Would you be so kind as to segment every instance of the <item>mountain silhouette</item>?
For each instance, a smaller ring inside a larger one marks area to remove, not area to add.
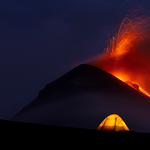
[[[137,91],[112,75],[96,67],[86,64],[82,64],[73,69],[58,79],[51,83],[46,85],[44,89],[40,91],[38,97],[34,100],[28,105],[23,108],[19,113],[14,116],[13,121],[14,121],[43,124],[59,126],[63,126],[81,128],[96,129],[97,127],[104,118],[111,114],[118,114],[125,122],[131,131],[146,132],[150,132],[150,98],[143,94]]]

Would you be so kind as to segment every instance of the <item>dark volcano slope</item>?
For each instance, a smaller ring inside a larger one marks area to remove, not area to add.
[[[108,115],[115,113],[121,116],[128,126],[130,130],[133,130],[141,132],[150,132],[150,98],[135,90],[126,84],[110,74],[100,69],[93,66],[87,65],[80,65],[64,75],[55,81],[51,83],[46,85],[44,89],[40,91],[38,97],[28,105],[21,110],[13,119],[15,121],[53,125],[73,127],[84,128],[96,128],[103,119]]]

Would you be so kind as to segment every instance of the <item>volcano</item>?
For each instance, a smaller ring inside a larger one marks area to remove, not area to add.
[[[43,124],[59,126],[63,126],[81,128],[96,129],[102,120],[107,116],[111,114],[117,114],[122,117],[131,131],[144,132],[150,132],[150,98],[143,94],[144,93],[139,92],[124,82],[123,82],[114,76],[96,67],[86,64],[82,64],[73,69],[58,79],[51,83],[46,85],[44,89],[40,91],[36,99],[32,101],[29,105],[25,106],[12,120],[22,122]]]

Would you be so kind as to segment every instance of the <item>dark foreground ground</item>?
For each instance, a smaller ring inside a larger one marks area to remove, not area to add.
[[[3,134],[7,136],[8,137],[13,136],[13,138],[17,138],[16,137],[20,139],[22,138],[26,138],[27,141],[29,138],[33,139],[35,138],[41,140],[45,139],[62,140],[71,140],[76,141],[85,139],[85,138],[89,140],[100,139],[114,140],[114,135],[116,138],[116,135],[119,139],[123,137],[131,137],[129,138],[140,136],[138,137],[145,136],[145,137],[149,134],[147,133],[141,133],[133,131],[131,132],[117,132],[113,131],[109,132],[103,131],[96,131],[95,129],[91,129],[75,128],[71,127],[55,126],[38,124],[30,123],[17,122],[13,121],[4,120],[0,120],[1,132],[1,137]]]

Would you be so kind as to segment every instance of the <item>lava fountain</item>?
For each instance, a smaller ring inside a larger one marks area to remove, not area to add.
[[[109,45],[105,50],[104,54],[98,57],[98,59],[94,62],[93,66],[94,65],[113,75],[129,85],[138,91],[143,93],[150,97],[150,17],[143,15],[144,16],[136,17],[126,17],[122,20],[118,33],[110,40],[110,44]]]

